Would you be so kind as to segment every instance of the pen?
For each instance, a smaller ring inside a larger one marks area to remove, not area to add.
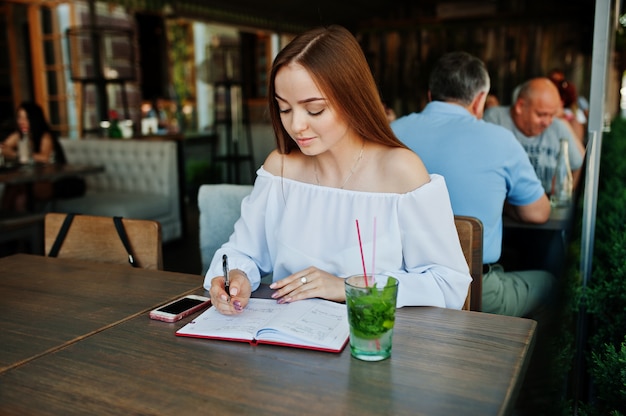
[[[230,296],[229,287],[229,275],[228,258],[226,254],[224,254],[222,258],[223,262],[223,272],[225,280],[225,290],[228,296]]]

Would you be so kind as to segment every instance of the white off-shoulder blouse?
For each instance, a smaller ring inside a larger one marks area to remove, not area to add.
[[[375,266],[375,272],[392,275],[399,280],[397,307],[425,305],[460,309],[466,297],[471,277],[460,246],[446,185],[443,176],[432,174],[430,182],[406,194],[361,192],[320,186],[296,181],[272,175],[261,167],[251,194],[244,199],[241,206],[241,215],[228,242],[216,251],[205,277],[204,287],[209,289],[213,277],[222,275],[221,255],[228,254],[230,268],[245,271],[254,291],[259,287],[261,276],[273,273],[274,282],[311,266],[343,278],[363,272],[356,222],[358,220],[367,273]]]

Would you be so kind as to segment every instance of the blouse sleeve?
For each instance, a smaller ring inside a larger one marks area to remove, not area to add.
[[[403,235],[401,236],[405,266],[405,271],[395,273],[399,280],[399,286],[397,306],[424,305],[460,309],[466,299],[471,278],[467,264],[460,245],[446,185],[443,177],[439,175],[431,175],[431,182],[406,195],[399,201],[398,216]]]
[[[242,270],[247,276],[250,281],[253,291],[259,287],[262,273],[270,272],[272,267],[266,237],[266,215],[268,204],[268,200],[272,194],[271,189],[271,181],[262,177],[258,177],[251,193],[243,199],[241,206],[241,215],[234,226],[234,231],[227,242],[220,247],[215,253],[205,276],[204,287],[208,290],[214,277],[223,275],[222,266],[222,257],[224,253],[228,256],[229,268]]]

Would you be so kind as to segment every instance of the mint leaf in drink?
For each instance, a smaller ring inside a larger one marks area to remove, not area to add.
[[[353,291],[347,298],[348,313],[352,328],[356,335],[363,338],[377,338],[394,326],[395,318],[397,279],[389,276],[386,285],[382,290],[378,290],[375,284],[364,291],[360,291],[361,295],[359,295],[359,291]]]

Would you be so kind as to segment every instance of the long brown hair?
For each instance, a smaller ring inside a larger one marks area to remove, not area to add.
[[[283,126],[275,93],[275,80],[277,72],[284,66],[293,63],[297,63],[305,68],[333,107],[354,131],[366,140],[394,147],[407,147],[396,138],[389,125],[378,90],[360,45],[348,30],[338,25],[333,25],[328,27],[318,28],[306,32],[296,37],[276,56],[270,73],[268,95],[270,115],[276,136],[277,146],[280,153],[286,154],[297,147]]]
[[[29,135],[33,145],[33,148],[36,153],[40,152],[42,139],[45,134],[49,134],[53,142],[53,147],[55,154],[55,161],[59,164],[66,164],[66,157],[62,147],[58,139],[58,135],[54,132],[45,117],[42,107],[33,102],[27,101],[26,102],[22,102],[18,108],[25,111],[29,122]],[[22,133],[16,123],[16,131],[19,132],[21,138]]]

